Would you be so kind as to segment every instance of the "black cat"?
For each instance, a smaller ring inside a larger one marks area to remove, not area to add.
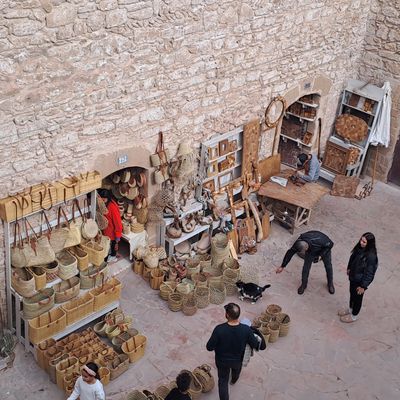
[[[252,304],[256,304],[257,300],[261,298],[263,293],[265,289],[269,288],[271,285],[268,284],[262,287],[257,285],[253,283],[245,283],[241,281],[235,282],[238,289],[240,301],[247,298],[251,300]]]

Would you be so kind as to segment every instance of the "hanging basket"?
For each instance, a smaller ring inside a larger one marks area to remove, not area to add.
[[[182,308],[182,302],[183,298],[181,294],[179,293],[171,293],[168,298],[168,306],[171,311],[176,312],[181,310]]]

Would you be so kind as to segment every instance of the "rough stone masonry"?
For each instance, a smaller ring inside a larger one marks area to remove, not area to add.
[[[117,150],[137,143],[154,151],[158,130],[163,130],[168,146],[175,147],[184,137],[190,137],[197,143],[215,133],[224,132],[262,115],[271,98],[288,90],[300,80],[323,73],[333,81],[323,125],[323,144],[335,117],[339,95],[347,79],[357,77],[371,4],[371,0],[174,0],[8,0],[0,4],[0,170],[0,198],[34,184],[87,170],[89,161],[110,148]],[[4,236],[0,228],[0,290],[4,302]],[[374,12],[381,12],[373,5]]]

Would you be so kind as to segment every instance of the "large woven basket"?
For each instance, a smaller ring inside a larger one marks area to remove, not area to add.
[[[168,298],[170,294],[174,292],[177,285],[177,283],[176,282],[168,281],[169,282],[165,282],[161,283],[160,288],[160,297],[164,300],[168,301]]]
[[[122,344],[121,349],[123,353],[129,357],[129,362],[132,363],[137,361],[144,356],[147,340],[147,338],[143,335],[138,334],[138,335],[132,337]]]
[[[270,338],[270,328],[269,330],[268,326],[261,326],[259,329],[260,332],[263,336],[266,343],[268,343]]]
[[[273,304],[271,304],[267,306],[266,313],[268,315],[273,319],[275,320],[279,313],[281,313],[282,309],[279,305]]]
[[[47,282],[46,277],[46,271],[41,267],[31,267],[29,269],[34,278],[35,282],[35,288],[37,291],[45,288]]]
[[[107,364],[107,368],[109,368],[110,372],[110,380],[113,380],[120,376],[120,375],[128,370],[129,366],[129,357],[125,354],[119,354],[121,355],[116,356],[112,361]]]
[[[104,283],[108,275],[108,264],[104,262],[99,266],[94,265],[85,270],[80,272],[81,285],[81,289],[88,289],[93,288],[100,285]]]
[[[100,266],[104,261],[105,255],[106,257],[104,247],[95,242],[87,241],[89,242],[84,242],[80,245],[83,250],[87,252],[88,256],[89,262],[95,265],[96,266]]]
[[[183,314],[187,316],[191,316],[195,314],[197,312],[197,308],[195,299],[193,293],[192,295],[187,297],[183,300],[182,309]]]
[[[70,325],[79,320],[82,319],[93,312],[94,298],[91,293],[86,293],[82,296],[77,298],[70,301],[62,306],[62,307],[66,313],[67,322],[66,320],[67,325]]]
[[[151,270],[150,277],[150,287],[155,290],[159,290],[160,289],[160,285],[163,283],[165,275],[164,271],[160,268],[154,268]]]
[[[215,383],[214,379],[211,373],[211,368],[208,364],[204,364],[194,369],[193,374],[197,379],[201,385],[203,394],[204,393],[208,392],[214,389]]]
[[[45,312],[50,310],[54,305],[54,288],[47,288],[42,290],[41,290],[33,296],[29,298],[23,298],[23,312],[24,318],[29,319],[35,318]]]
[[[269,321],[270,323],[273,317],[269,314],[265,312],[261,314],[259,318],[260,326],[268,325]]]
[[[131,328],[124,332],[123,332],[117,336],[112,338],[111,342],[113,347],[115,351],[120,352],[118,353],[122,352],[121,348],[122,344],[128,340],[132,337],[133,337],[139,334],[138,330],[134,328]]]
[[[181,373],[185,372],[187,373],[191,376],[191,380],[190,387],[188,391],[191,396],[193,400],[200,398],[202,391],[202,386],[195,376],[191,371],[187,370],[183,370],[179,372]]]
[[[120,281],[115,278],[111,278],[103,285],[99,287],[95,288],[90,291],[94,297],[94,311],[98,311],[104,308],[108,304],[113,302],[119,300],[121,293],[122,286]]]
[[[66,325],[66,316],[64,311],[59,307],[47,312],[29,321],[29,339],[33,344],[37,344],[44,340],[53,336],[57,333],[65,329]]]
[[[67,301],[79,295],[80,287],[80,278],[75,276],[71,278],[54,285],[55,299],[55,303],[62,303]]]
[[[12,268],[11,282],[12,286],[16,292],[20,295],[24,297],[29,297],[33,296],[36,292],[35,287],[35,280],[32,274],[29,269],[25,268]]]
[[[200,286],[195,288],[194,293],[196,305],[199,309],[206,308],[210,303],[210,289],[207,287],[200,287]]]
[[[58,275],[61,279],[65,280],[69,279],[78,274],[77,261],[76,257],[66,250],[63,250],[56,255],[59,266]]]
[[[168,298],[168,306],[171,311],[176,312],[181,310],[182,308],[182,302],[183,298],[181,294],[179,293],[171,293]]]
[[[178,284],[176,288],[176,292],[181,294],[182,296],[182,298],[186,298],[193,290],[193,285],[189,284],[191,283],[186,283],[182,282]]]
[[[272,343],[276,342],[278,340],[279,334],[279,323],[275,321],[268,323],[268,328],[270,333],[269,342]]]
[[[87,269],[89,265],[89,258],[88,254],[84,249],[79,246],[75,246],[68,249],[68,251],[72,253],[76,258],[78,263],[78,268],[81,272]]]
[[[223,282],[211,282],[213,283],[209,283],[210,293],[210,301],[212,304],[216,304],[218,305],[224,303],[226,296],[226,291],[225,286]]]
[[[276,321],[280,324],[279,329],[279,336],[282,337],[287,336],[290,326],[290,316],[284,313],[279,313],[276,318]]]
[[[238,269],[232,269],[228,268],[223,271],[223,281],[226,282],[231,282],[235,283],[239,278],[240,270]]]

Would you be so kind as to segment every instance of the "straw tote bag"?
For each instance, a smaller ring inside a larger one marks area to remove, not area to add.
[[[32,297],[23,299],[23,312],[24,318],[29,319],[35,318],[45,312],[49,311],[54,305],[54,292],[53,288],[48,288],[41,290],[36,294]]]
[[[55,303],[61,303],[69,300],[79,295],[80,287],[80,279],[75,276],[67,280],[54,285],[55,299]]]
[[[57,260],[59,264],[59,268],[58,275],[61,279],[66,280],[67,280],[78,274],[77,261],[76,257],[74,256],[69,252],[65,250],[63,250],[63,251],[57,254]]]
[[[21,228],[18,221],[15,221],[14,226],[14,241],[10,251],[11,255],[11,265],[16,268],[21,268],[26,267],[27,262],[25,254],[23,250],[23,242],[21,232]]]
[[[53,249],[55,253],[57,253],[64,249],[66,241],[68,237],[69,233],[69,226],[68,221],[64,212],[64,217],[68,225],[67,227],[61,227],[61,216],[62,208],[59,206],[57,214],[57,225],[53,228],[51,228],[47,217],[43,211],[43,214],[50,232],[50,236],[49,238],[50,244]]]
[[[99,229],[97,224],[95,220],[91,218],[88,218],[87,215],[83,215],[83,222],[81,226],[81,233],[83,238],[89,240],[94,238],[97,236]],[[86,198],[84,203],[86,208],[88,209],[88,204]],[[89,210],[88,210],[88,214],[90,214]]]
[[[73,203],[72,210],[72,220],[69,224],[69,233],[64,246],[66,248],[72,247],[77,245],[80,244],[81,240],[82,240],[80,226],[76,223],[75,218],[75,204],[79,205],[76,199],[75,199]]]
[[[12,268],[11,284],[15,291],[20,295],[24,297],[30,297],[36,294],[35,286],[35,282],[34,278],[29,269],[25,268]]]

